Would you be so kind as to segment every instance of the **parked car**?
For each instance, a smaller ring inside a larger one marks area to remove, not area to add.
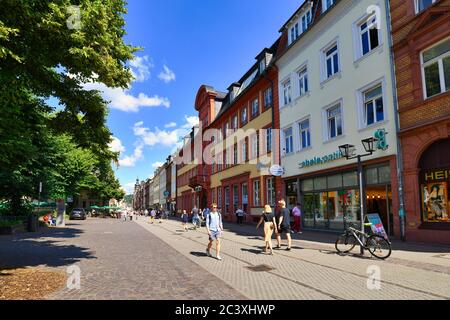
[[[69,217],[70,220],[76,220],[74,219],[81,220],[86,220],[87,216],[87,215],[84,209],[73,209],[70,214]]]

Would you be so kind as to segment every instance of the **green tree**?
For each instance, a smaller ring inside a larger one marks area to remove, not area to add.
[[[20,201],[23,196],[35,196],[37,189],[38,181],[44,181],[48,193],[55,195],[71,193],[76,194],[83,188],[88,187],[105,196],[120,192],[115,177],[111,176],[111,160],[117,160],[118,155],[109,151],[108,145],[111,140],[111,133],[106,125],[107,103],[97,91],[84,89],[83,85],[91,80],[112,87],[127,88],[133,76],[126,64],[138,49],[123,42],[125,22],[123,16],[126,12],[126,1],[117,0],[2,0],[0,14],[0,188],[0,197],[9,199],[14,212],[20,212]],[[50,97],[56,97],[60,102],[61,108],[53,110],[43,102]],[[80,16],[70,9],[71,4],[79,7]],[[110,180],[101,181],[102,175]],[[68,153],[72,155],[69,161]]]

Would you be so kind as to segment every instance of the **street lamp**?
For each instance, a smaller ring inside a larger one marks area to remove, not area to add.
[[[366,152],[366,154],[355,155],[355,151],[356,149],[354,145],[347,144],[339,146],[339,149],[343,156],[348,160],[357,159],[358,167],[358,177],[360,193],[360,216],[361,230],[364,234],[364,219],[366,208],[366,203],[365,190],[364,188],[365,184],[363,170],[362,162],[361,160],[363,157],[370,156],[376,151],[375,143],[379,140],[371,136],[371,138],[365,139],[361,141]],[[364,249],[361,245],[360,251],[362,256],[364,253]],[[361,239],[362,244],[364,239]]]

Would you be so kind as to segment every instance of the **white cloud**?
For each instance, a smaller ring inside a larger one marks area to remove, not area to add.
[[[119,166],[126,167],[134,167],[138,161],[142,160],[143,158],[143,151],[144,145],[141,143],[139,143],[136,147],[134,151],[133,155],[124,157],[125,158],[119,159]]]
[[[134,59],[129,61],[131,72],[136,81],[141,82],[145,81],[149,79],[151,74],[149,69],[154,67],[154,65],[149,61],[149,57],[147,55],[142,57],[135,56]]]
[[[134,192],[135,182],[132,182],[128,183],[124,184],[126,185],[122,185],[122,189],[124,190],[127,195],[135,193]]]
[[[152,164],[152,168],[156,170],[157,169],[164,165],[164,163],[162,162],[156,162]]]
[[[185,116],[185,120],[186,122],[182,127],[186,129],[191,129],[195,126],[199,124],[199,118],[196,116]]]
[[[165,82],[165,83],[169,83],[176,80],[176,76],[174,72],[172,70],[168,69],[170,68],[166,65],[163,66],[163,71],[159,74],[158,78]]]
[[[113,137],[113,139],[111,143],[109,145],[110,150],[113,152],[118,152],[122,153],[125,152],[125,148],[122,143],[121,140],[116,137]]]
[[[181,139],[190,132],[193,126],[197,125],[199,121],[197,116],[185,116],[185,123],[179,127],[174,122],[169,124],[165,126],[167,130],[162,130],[157,127],[152,130],[150,128],[144,127],[144,123],[142,121],[135,123],[133,130],[135,135],[141,139],[142,143],[148,146],[152,146],[161,145],[165,147],[170,147],[174,152],[178,147],[182,146]]]
[[[171,122],[167,124],[163,127],[168,128],[174,128],[178,125],[174,122]]]
[[[109,102],[109,106],[114,109],[120,110],[126,112],[138,112],[140,108],[149,107],[158,107],[163,106],[170,109],[170,103],[169,99],[155,95],[151,97],[143,93],[139,93],[138,96],[131,95],[127,89],[115,88],[110,88],[105,85],[101,83],[88,83],[84,85],[84,89],[91,90],[97,90],[101,92],[104,99]]]

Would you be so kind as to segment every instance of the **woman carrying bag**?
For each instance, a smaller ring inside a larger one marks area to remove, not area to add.
[[[264,234],[265,248],[264,252],[267,254],[268,253],[268,249],[270,249],[270,254],[273,255],[272,241],[272,237],[274,230],[277,226],[275,218],[275,216],[272,211],[272,209],[270,205],[266,205],[264,209],[264,211],[258,224],[256,227],[258,229],[260,225],[264,222]]]

